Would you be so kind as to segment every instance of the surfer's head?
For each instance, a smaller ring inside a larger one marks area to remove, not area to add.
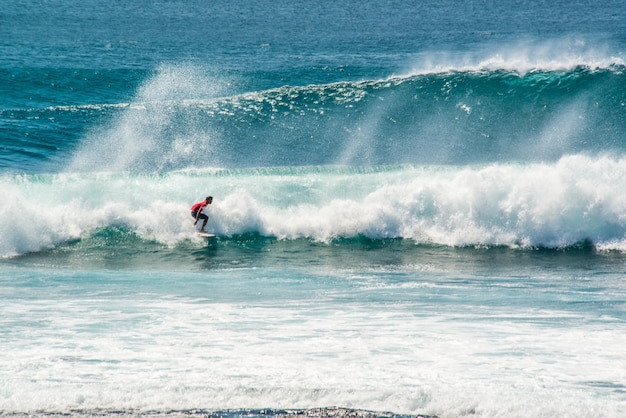
[[[205,202],[208,204],[212,203],[213,198],[212,196],[208,196],[205,198]]]

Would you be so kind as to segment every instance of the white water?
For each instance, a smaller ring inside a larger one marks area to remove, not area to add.
[[[156,410],[252,408],[301,408],[337,406],[454,417],[473,415],[483,417],[624,416],[626,403],[622,362],[626,340],[622,322],[608,311],[577,308],[577,304],[592,301],[607,308],[625,292],[617,277],[606,276],[603,283],[614,295],[600,294],[590,285],[552,276],[541,278],[482,279],[421,272],[393,273],[381,271],[367,273],[333,272],[330,276],[288,270],[245,270],[182,275],[169,273],[77,273],[48,271],[45,276],[25,269],[2,273],[1,314],[0,411],[58,411],[103,409]]]
[[[626,174],[625,163],[621,158],[578,156],[565,157],[554,163],[513,165],[504,164],[470,167],[412,167],[356,169],[334,167],[226,171],[212,170],[174,172],[166,175],[90,174],[62,174],[35,176],[3,176],[0,181],[5,197],[0,204],[0,255],[6,257],[45,249],[90,233],[96,228],[127,226],[141,237],[172,245],[193,236],[189,207],[208,194],[215,196],[209,228],[218,234],[227,236],[252,232],[284,239],[311,238],[321,241],[363,235],[373,238],[403,237],[420,242],[455,246],[485,245],[566,247],[587,240],[602,249],[624,249],[626,227],[626,195],[623,190]]]

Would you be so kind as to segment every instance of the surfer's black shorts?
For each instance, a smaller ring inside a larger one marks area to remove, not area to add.
[[[203,213],[200,213],[199,217],[198,215],[198,219],[208,219],[208,216]],[[194,219],[196,219],[197,213],[197,211],[193,211],[192,210],[191,215]]]

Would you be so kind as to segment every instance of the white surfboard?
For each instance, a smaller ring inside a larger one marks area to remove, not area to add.
[[[216,235],[214,234],[203,232],[198,232],[198,235],[205,238],[215,238]]]

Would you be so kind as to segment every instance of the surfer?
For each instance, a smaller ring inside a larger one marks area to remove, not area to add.
[[[204,228],[205,228],[209,218],[203,211],[207,205],[211,205],[213,198],[212,196],[207,196],[204,200],[195,204],[191,208],[191,215],[194,219],[194,226],[198,224],[199,219],[203,219],[203,223],[200,232],[206,232]]]

